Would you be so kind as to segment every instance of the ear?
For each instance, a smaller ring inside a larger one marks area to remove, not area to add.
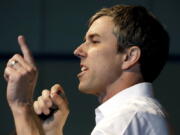
[[[137,64],[140,58],[141,52],[140,48],[136,46],[133,46],[129,48],[125,51],[124,56],[122,67],[122,69],[126,70],[131,68],[132,67],[136,64]]]

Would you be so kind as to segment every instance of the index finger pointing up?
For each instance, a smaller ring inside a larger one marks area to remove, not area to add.
[[[35,65],[33,57],[26,43],[25,38],[25,37],[21,35],[19,36],[18,37],[18,42],[22,52],[25,60],[30,64]]]

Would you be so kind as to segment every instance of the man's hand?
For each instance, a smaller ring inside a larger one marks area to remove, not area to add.
[[[59,84],[55,84],[51,89],[50,91],[48,90],[44,90],[43,89],[42,94],[40,97],[39,96],[37,101],[35,101],[33,106],[36,113],[37,114],[39,115],[42,114],[48,115],[50,113],[50,109],[54,103],[58,108],[58,110],[54,113],[52,117],[44,121],[42,121],[43,123],[43,128],[46,135],[62,135],[63,129],[64,126],[67,119],[69,113],[68,102],[65,96],[64,92],[62,88]],[[64,96],[60,96],[56,93],[62,93],[60,94]]]
[[[23,56],[19,55],[21,54],[16,54],[10,59],[9,60],[5,69],[4,76],[7,82],[8,82],[7,89],[7,100],[12,110],[15,104],[16,105],[23,105],[32,102],[31,100],[33,95],[34,90],[37,79],[38,73],[32,56],[31,53],[26,44],[25,39],[23,36],[19,36],[18,38],[18,42],[20,46]]]
[[[27,46],[25,40],[23,36],[19,36],[18,38],[18,42],[20,46],[23,56],[19,55],[21,54],[16,54],[9,60],[5,69],[4,76],[8,84],[7,85],[7,98],[8,102],[13,114],[17,135],[44,135],[44,133],[42,129],[42,126],[38,118],[34,112],[32,105],[32,98],[38,75],[36,66],[35,65],[33,58],[30,51]]]

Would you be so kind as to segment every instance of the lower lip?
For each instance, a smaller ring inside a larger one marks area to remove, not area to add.
[[[87,70],[85,71],[80,72],[77,76],[79,78],[83,76]]]

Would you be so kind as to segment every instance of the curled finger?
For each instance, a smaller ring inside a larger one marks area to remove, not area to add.
[[[48,115],[50,112],[49,108],[44,101],[41,95],[38,99],[38,103],[41,110],[44,114]]]
[[[42,91],[42,99],[46,105],[47,107],[51,107],[52,106],[52,102],[50,98],[50,91],[46,89]]]
[[[38,103],[38,101],[35,101],[33,104],[33,106],[35,113],[39,115],[40,114],[42,113],[41,109]]]

